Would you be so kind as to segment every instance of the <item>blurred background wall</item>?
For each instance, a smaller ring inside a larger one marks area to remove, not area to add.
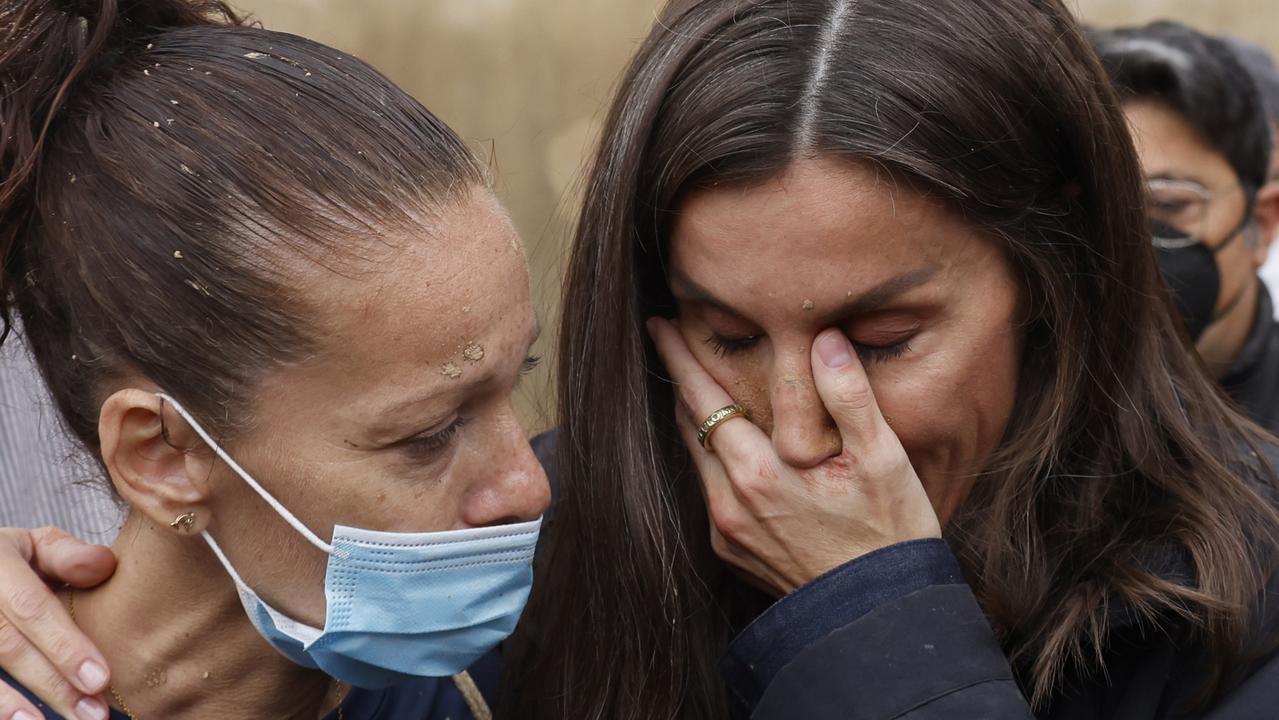
[[[567,239],[579,197],[574,187],[614,83],[630,53],[652,23],[661,0],[231,0],[237,7],[254,15],[268,28],[303,34],[363,58],[412,93],[465,137],[492,166],[498,190],[529,247],[535,296],[546,328],[539,351],[550,360]],[[1279,52],[1279,4],[1274,0],[1066,0],[1086,22],[1102,25],[1129,24],[1164,17],[1179,19],[1206,31],[1235,33]],[[520,408],[530,430],[537,431],[553,421],[549,361],[525,383]]]

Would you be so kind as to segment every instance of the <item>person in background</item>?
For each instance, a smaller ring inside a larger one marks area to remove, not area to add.
[[[97,542],[110,542],[122,518],[119,509],[100,484],[101,475],[90,457],[68,440],[60,427],[47,390],[31,357],[20,327],[16,327],[0,349],[0,525],[57,526],[74,535]]]
[[[1272,56],[1263,48],[1240,38],[1229,36],[1223,38],[1235,52],[1239,59],[1249,72],[1262,96],[1266,111],[1275,135],[1279,138],[1279,70]],[[1279,252],[1274,249],[1272,236],[1272,246],[1270,254],[1259,273],[1272,294],[1279,290]],[[1268,176],[1268,186],[1274,188],[1279,188],[1279,152],[1272,153]],[[1275,317],[1279,319],[1279,306],[1275,310]]]
[[[1226,42],[1174,22],[1160,21],[1145,26],[1092,31],[1091,41],[1118,92],[1136,144],[1148,190],[1148,210],[1160,266],[1188,332],[1208,370],[1252,419],[1272,433],[1279,432],[1279,321],[1275,320],[1271,295],[1258,275],[1279,225],[1279,184],[1271,183],[1272,128],[1256,85]]]

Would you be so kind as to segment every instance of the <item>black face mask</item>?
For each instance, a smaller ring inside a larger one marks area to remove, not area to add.
[[[1198,340],[1203,333],[1219,316],[1215,311],[1221,291],[1221,276],[1215,255],[1230,245],[1249,225],[1250,219],[1245,215],[1245,220],[1229,235],[1224,243],[1214,250],[1206,246],[1201,239],[1158,221],[1151,222],[1153,236],[1172,243],[1174,247],[1156,247],[1158,262],[1163,276],[1173,294],[1174,303],[1192,340]]]
[[[1214,311],[1220,294],[1221,278],[1215,255],[1207,246],[1191,236],[1155,220],[1151,225],[1155,236],[1164,239],[1178,239],[1186,241],[1184,245],[1172,248],[1156,247],[1156,251],[1161,272],[1173,295],[1173,299],[1190,337],[1196,341],[1214,319]]]

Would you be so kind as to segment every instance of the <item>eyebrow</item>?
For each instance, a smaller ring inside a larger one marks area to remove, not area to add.
[[[828,313],[824,313],[823,317],[828,320],[869,313],[875,311],[894,298],[929,281],[939,269],[934,265],[927,265],[907,271],[885,280],[847,301]],[[672,269],[670,275],[672,291],[687,296],[688,300],[702,303],[727,314],[742,317],[741,313],[677,269]]]

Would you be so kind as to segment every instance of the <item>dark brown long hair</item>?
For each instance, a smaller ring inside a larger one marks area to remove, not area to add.
[[[1272,478],[1249,453],[1271,440],[1233,410],[1205,374],[1172,316],[1150,245],[1137,160],[1118,103],[1074,20],[1059,0],[678,0],[667,7],[623,77],[591,169],[568,276],[560,353],[559,512],[528,611],[512,689],[520,718],[720,718],[727,708],[716,665],[732,630],[719,591],[724,568],[711,557],[704,507],[671,423],[671,393],[642,329],[645,318],[671,310],[661,259],[681,196],[694,187],[764,181],[800,157],[822,155],[872,164],[924,191],[1003,244],[1023,283],[1033,315],[1021,329],[1024,348],[1014,411],[1001,444],[947,535],[1009,654],[1023,667],[1033,700],[1045,702],[1067,671],[1095,672],[1107,631],[1107,606],[1122,600],[1151,623],[1173,615],[1190,621],[1216,659],[1214,685],[1239,658],[1276,541],[1276,512],[1257,487]],[[1182,584],[1159,575],[1150,563],[1171,551],[1187,553],[1195,576]]]
[[[68,427],[93,451],[104,385],[122,374],[139,373],[166,389],[223,435],[241,428],[255,378],[272,366],[301,358],[310,350],[313,315],[297,279],[306,262],[330,268],[395,227],[409,227],[483,178],[481,171],[459,137],[418,103],[365,64],[338,51],[297,36],[248,27],[222,2],[169,0],[17,0],[0,4],[0,317],[7,336],[15,306],[27,339]]]

